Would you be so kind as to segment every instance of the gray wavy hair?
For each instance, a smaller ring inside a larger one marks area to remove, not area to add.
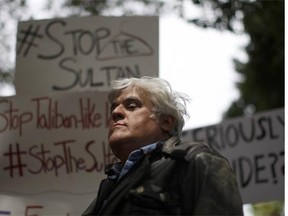
[[[108,97],[109,102],[112,103],[126,88],[137,87],[143,90],[149,94],[151,101],[154,106],[153,110],[155,117],[159,120],[163,119],[168,116],[172,116],[175,120],[175,124],[173,130],[169,132],[171,136],[180,136],[185,122],[183,117],[189,117],[186,107],[186,103],[190,100],[187,95],[176,91],[173,91],[169,82],[163,79],[156,77],[151,77],[146,76],[139,78],[126,78],[112,81],[111,84],[112,89],[109,94]]]

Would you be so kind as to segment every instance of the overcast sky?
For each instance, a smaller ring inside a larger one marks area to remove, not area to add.
[[[229,106],[232,101],[238,97],[239,93],[235,86],[236,81],[238,81],[242,78],[234,71],[233,58],[237,58],[241,60],[248,60],[243,48],[247,43],[249,38],[245,35],[241,36],[226,32],[220,32],[213,30],[205,30],[185,22],[174,16],[167,16],[160,19],[160,77],[169,81],[176,90],[183,92],[189,95],[192,99],[189,107],[190,119],[186,122],[185,129],[219,123],[223,113]]]

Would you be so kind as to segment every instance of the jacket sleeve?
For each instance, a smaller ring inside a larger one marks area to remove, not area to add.
[[[188,172],[186,172],[186,176],[182,179],[184,181],[182,191],[184,198],[184,209],[186,209],[186,214],[195,215],[243,215],[243,211],[242,202],[237,183],[234,173],[227,160],[219,155],[208,152],[202,152],[190,159],[188,153],[188,160],[189,165]]]
[[[88,207],[82,214],[81,216],[88,216],[97,215],[99,211],[100,211],[112,188],[115,183],[107,178],[107,179],[102,180],[100,184],[97,196]]]

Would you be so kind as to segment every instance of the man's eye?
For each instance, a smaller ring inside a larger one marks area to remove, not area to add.
[[[128,99],[124,101],[123,104],[126,109],[129,110],[133,111],[134,110],[138,108],[142,107],[142,105],[143,105],[141,101],[134,99]]]
[[[138,107],[137,104],[133,103],[129,103],[131,104],[128,104],[127,108],[131,110],[134,109],[136,109]]]

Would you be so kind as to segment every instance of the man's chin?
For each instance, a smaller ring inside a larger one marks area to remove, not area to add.
[[[123,146],[127,144],[127,138],[126,138],[122,136],[110,136],[108,140],[109,141],[109,145],[113,151],[113,149],[119,149],[123,147]]]
[[[110,137],[109,141],[109,145],[114,155],[122,161],[125,161],[129,155],[131,151],[130,149],[133,145],[132,146],[130,141],[129,143],[129,139],[122,137]]]
[[[121,133],[120,133],[115,132],[111,134],[108,138],[109,143],[110,145],[114,145],[114,143],[120,143],[125,142],[126,139],[127,141],[127,137]]]

